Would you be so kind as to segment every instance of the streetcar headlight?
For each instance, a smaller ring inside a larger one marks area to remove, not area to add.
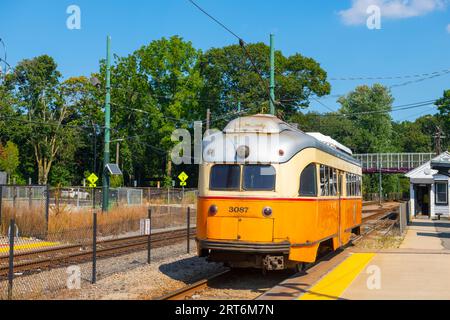
[[[238,147],[236,152],[238,157],[242,159],[245,159],[249,157],[250,151],[249,147],[245,145],[242,145]]]
[[[211,215],[216,215],[218,211],[218,207],[215,205],[211,205],[208,212]]]
[[[270,207],[265,207],[262,212],[263,214],[263,216],[268,217],[270,217],[272,214],[272,208]]]

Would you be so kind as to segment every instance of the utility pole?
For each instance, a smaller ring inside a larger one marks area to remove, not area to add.
[[[446,137],[442,135],[442,131],[440,127],[438,125],[436,128],[436,132],[434,136],[434,140],[435,150],[436,155],[440,155],[442,153],[442,149],[441,140],[445,138],[447,138]]]
[[[117,141],[116,146],[116,163],[118,167],[119,165],[119,143],[121,142]]]
[[[239,100],[238,105],[238,112],[240,115],[241,111],[241,103]]]
[[[270,107],[270,113],[271,115],[275,115],[275,103],[274,105],[275,97],[275,57],[274,40],[274,36],[272,33],[270,36],[270,99],[269,103]]]
[[[111,61],[111,37],[107,35],[107,46],[106,69],[106,87],[105,110],[105,130],[104,153],[104,161],[102,171],[102,194],[103,198],[102,205],[102,211],[104,212],[108,211],[109,205],[109,176],[106,170],[106,167],[110,160],[110,101],[111,87],[110,83]]]
[[[211,113],[209,108],[207,109],[206,122],[206,131],[210,130],[210,121]]]

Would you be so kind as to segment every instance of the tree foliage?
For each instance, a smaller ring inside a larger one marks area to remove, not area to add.
[[[4,171],[8,174],[8,180],[9,182],[12,175],[16,170],[19,164],[19,150],[16,144],[15,145],[12,141],[8,141],[5,146],[0,146],[0,169]]]
[[[188,182],[192,188],[196,186],[198,167],[186,165],[173,166],[168,155],[174,144],[170,137],[174,129],[183,128],[193,133],[193,122],[200,120],[205,125],[206,110],[210,109],[212,114],[211,127],[222,128],[228,121],[237,116],[237,106],[240,102],[244,114],[267,112],[269,107],[269,47],[262,43],[248,44],[245,48],[235,45],[201,51],[179,36],[152,41],[126,56],[115,56],[112,67],[111,142],[111,161],[115,160],[115,146],[120,145],[119,165],[124,173],[123,179],[116,179],[114,186],[127,185],[148,185],[152,181],[159,180],[169,187],[181,171],[186,171],[190,177]],[[10,171],[20,182],[30,178],[37,182],[58,185],[82,184],[83,178],[93,172],[100,176],[102,172],[104,130],[105,60],[100,61],[99,70],[91,76],[99,80],[98,86],[87,77],[81,76],[63,79],[55,61],[48,54],[19,62],[13,74],[8,75],[0,85],[0,144],[14,143],[17,147],[16,157],[8,169],[0,162],[0,168]],[[445,91],[442,98],[435,102],[440,113],[421,117],[412,122],[408,121],[394,122],[390,115],[394,97],[383,85],[359,86],[338,101],[341,106],[338,111],[324,114],[307,111],[311,99],[329,94],[331,90],[326,71],[313,59],[297,53],[287,56],[276,50],[276,101],[277,115],[286,121],[298,124],[301,130],[326,134],[351,148],[356,153],[389,152],[431,152],[434,148],[434,136],[437,127],[442,128],[444,136],[450,136],[450,90]],[[383,179],[385,191],[403,190],[405,182],[395,175]],[[377,190],[377,177],[364,178],[366,190]],[[447,139],[442,142],[448,148]]]

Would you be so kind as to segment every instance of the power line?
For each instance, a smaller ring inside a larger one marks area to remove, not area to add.
[[[232,35],[238,39],[240,47],[241,47],[249,60],[258,76],[262,86],[263,90],[267,91],[268,96],[271,102],[275,104],[282,104],[279,102],[275,102],[270,94],[270,89],[263,77],[260,70],[258,69],[254,60],[249,53],[246,47],[247,44],[242,37],[239,36],[228,27],[226,26],[216,18],[214,17],[196,3],[192,0],[187,0],[203,13]]]
[[[187,0],[196,7],[202,12],[214,21],[224,29],[227,31],[239,40],[241,40],[241,37],[240,37],[229,28],[226,26],[221,22],[210,14],[205,10],[202,8],[192,0]]]
[[[65,127],[67,128],[82,129],[84,130],[91,129],[91,127],[86,125],[87,126],[77,125],[68,124],[60,123],[62,124],[47,122],[31,120],[28,120],[17,118],[17,116],[11,117],[12,116],[0,115],[0,120],[9,120],[24,123],[41,125],[46,126]],[[99,128],[103,128],[100,125]]]
[[[311,98],[314,100],[319,103],[319,104],[323,106],[332,112],[335,112],[335,110],[334,110],[330,107],[323,103],[319,100],[315,98]]]
[[[332,77],[328,79],[331,81],[348,81],[369,80],[390,80],[401,79],[420,78],[433,76],[433,77],[442,75],[446,74],[450,72],[450,69],[445,69],[437,71],[419,74],[406,75],[386,76],[361,76],[339,77]]]
[[[412,109],[421,107],[425,106],[434,105],[434,103],[438,100],[427,100],[429,101],[425,101],[407,104],[396,106],[389,109],[380,110],[366,111],[346,113],[329,113],[323,114],[315,113],[316,116],[325,117],[331,116],[338,117],[346,117],[362,115],[376,114],[385,113],[389,113],[399,111]]]
[[[443,73],[429,76],[414,80],[408,81],[402,83],[396,84],[389,86],[389,89],[391,89],[417,83],[432,79],[446,75],[450,73],[450,70],[448,70]]]

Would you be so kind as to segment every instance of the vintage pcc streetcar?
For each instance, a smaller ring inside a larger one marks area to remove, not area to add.
[[[197,217],[197,246],[199,256],[207,256],[210,261],[222,262],[231,267],[253,267],[265,270],[277,270],[294,267],[300,267],[305,263],[314,262],[322,248],[336,249],[348,243],[352,233],[359,234],[362,212],[361,184],[362,174],[360,163],[351,156],[351,150],[330,138],[317,133],[307,134],[273,116],[267,115],[256,115],[232,120],[222,132],[217,132],[206,137],[203,143],[203,162],[200,166]]]

